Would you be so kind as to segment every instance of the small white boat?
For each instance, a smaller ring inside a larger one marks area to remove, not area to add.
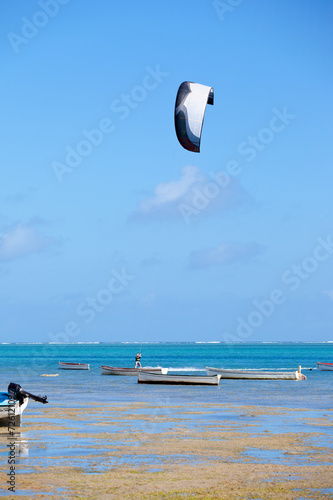
[[[0,392],[0,426],[6,426],[15,428],[20,426],[21,422],[21,417],[23,412],[28,404],[29,398],[27,397],[18,400],[11,397],[8,393],[4,392]]]
[[[317,370],[324,371],[333,371],[333,363],[318,362],[316,363],[317,367]]]
[[[170,384],[189,385],[219,385],[220,375],[208,376],[204,375],[200,376],[186,375],[176,375],[168,374],[170,375],[156,374],[157,373],[138,371],[138,383]]]
[[[89,364],[83,363],[75,363],[59,362],[59,367],[60,369],[75,370],[89,370],[90,368]]]
[[[298,371],[289,372],[277,371],[244,370],[240,369],[223,369],[210,367],[206,367],[207,375],[211,375],[218,374],[224,379],[238,379],[261,380],[306,380],[306,376],[301,373],[301,368],[300,365]]]
[[[36,396],[23,390],[20,385],[11,382],[8,387],[8,392],[0,392],[0,426],[7,426],[9,431],[10,432],[14,432],[16,427],[20,427],[23,412],[27,406],[30,398],[44,404],[48,403],[47,397]]]
[[[136,376],[139,370],[143,372],[147,372],[161,374],[167,374],[168,370],[168,368],[163,368],[159,367],[155,368],[129,368],[106,366],[101,366],[101,374],[104,375],[113,375],[132,376]]]

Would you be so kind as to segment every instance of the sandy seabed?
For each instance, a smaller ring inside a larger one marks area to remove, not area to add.
[[[167,406],[142,403],[105,405],[101,410],[96,402],[80,408],[72,408],[65,405],[37,408],[32,404],[27,408],[22,426],[15,434],[15,492],[8,491],[9,451],[8,443],[14,438],[9,436],[6,428],[0,428],[1,468],[0,495],[12,498],[65,499],[175,499],[179,498],[244,500],[293,499],[333,499],[332,410],[321,411],[216,404]]]

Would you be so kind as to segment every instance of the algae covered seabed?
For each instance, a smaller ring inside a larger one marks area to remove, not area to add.
[[[21,427],[13,436],[9,436],[6,428],[0,428],[1,466],[0,494],[11,498],[30,497],[41,499],[160,499],[188,498],[203,499],[320,499],[333,497],[332,410],[322,410],[234,405],[219,403],[156,404],[141,402],[101,404],[97,401],[72,406],[68,403],[42,407],[30,402]],[[8,443],[15,441],[15,493],[8,491],[9,451]]]

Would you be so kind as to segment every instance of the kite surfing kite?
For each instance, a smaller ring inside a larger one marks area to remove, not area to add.
[[[175,107],[175,126],[177,138],[182,146],[186,149],[193,152],[200,152],[200,144],[202,128],[206,106],[208,104],[214,105],[214,91],[211,87],[196,83],[186,81],[181,84],[178,90]]]

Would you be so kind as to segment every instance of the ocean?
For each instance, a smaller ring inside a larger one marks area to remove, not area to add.
[[[0,391],[6,391],[10,382],[19,383],[28,393],[48,395],[49,405],[65,403],[70,406],[79,406],[88,401],[106,401],[123,403],[140,402],[169,405],[173,402],[189,403],[222,403],[241,405],[252,405],[315,409],[327,409],[332,407],[332,384],[333,372],[318,372],[315,367],[316,361],[333,362],[333,343],[191,343],[150,343],[15,344],[0,344],[1,367],[0,376]],[[302,372],[307,376],[307,381],[279,381],[221,380],[219,387],[153,385],[137,384],[136,377],[101,376],[101,365],[134,367],[136,352],[142,352],[142,367],[167,367],[170,373],[205,373],[205,366],[267,370],[271,369],[293,371],[301,364]],[[75,371],[59,370],[58,361],[90,363],[90,371]],[[45,377],[44,374],[59,374],[54,377]]]
[[[177,498],[185,496],[200,498],[224,498],[225,485],[233,481],[235,490],[242,492],[237,498],[263,498],[262,492],[269,488],[274,492],[283,485],[289,495],[278,498],[320,498],[311,494],[316,491],[321,498],[332,498],[333,484],[331,477],[333,439],[332,432],[332,372],[316,371],[315,361],[333,362],[333,343],[92,343],[88,344],[0,344],[0,391],[6,391],[10,382],[19,383],[24,390],[36,395],[47,396],[49,403],[45,405],[30,401],[23,414],[22,425],[9,435],[6,428],[0,428],[0,496],[13,497],[9,485],[15,487],[15,494],[60,500],[74,498]],[[220,380],[219,386],[185,386],[138,384],[135,376],[101,376],[101,365],[134,366],[136,353],[141,351],[143,367],[167,367],[170,373],[205,374],[205,366],[267,370],[297,370],[300,364],[308,380]],[[90,371],[59,370],[58,361],[90,363]],[[210,496],[211,484],[220,495]],[[161,497],[155,492],[166,492]]]

